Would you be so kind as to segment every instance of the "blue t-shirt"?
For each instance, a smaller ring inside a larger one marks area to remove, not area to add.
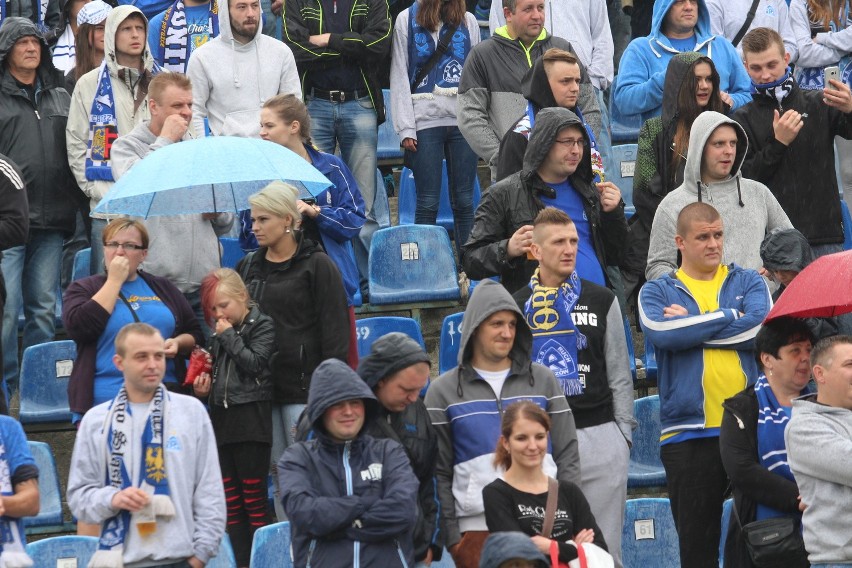
[[[545,206],[552,206],[565,212],[570,216],[576,227],[579,238],[579,243],[576,262],[576,272],[582,278],[606,287],[604,272],[596,255],[591,233],[590,225],[586,216],[582,197],[573,187],[569,180],[566,181],[558,184],[547,184],[556,191],[556,196],[553,200],[545,196],[540,196]]]
[[[210,3],[199,6],[185,6],[185,12],[187,23],[188,39],[187,44],[191,54],[196,49],[211,39],[210,20]],[[160,55],[160,37],[163,19],[166,11],[165,10],[150,20],[149,25],[148,44],[154,59],[158,65],[163,65],[163,61]]]
[[[668,38],[671,46],[681,52],[685,52],[694,51],[696,44],[696,39],[695,35],[693,35],[684,39],[678,39]]]
[[[115,338],[122,327],[135,321],[130,309],[134,310],[141,322],[147,323],[158,329],[164,338],[173,337],[176,325],[175,317],[171,311],[140,276],[122,285],[121,292],[131,307],[119,298],[104,330],[98,340],[94,384],[94,406],[115,398],[124,382],[123,375],[113,364],[114,346]],[[173,359],[168,359],[164,382],[176,382]]]
[[[18,471],[22,466],[37,466],[29,447],[21,424],[16,420],[8,416],[0,415],[0,441],[2,441],[4,453],[1,458],[6,462],[13,490],[15,481],[25,481],[15,479],[16,474],[20,475],[23,473]],[[7,518],[8,521],[17,523],[19,532],[23,540],[22,544],[26,545],[24,534],[23,518]]]

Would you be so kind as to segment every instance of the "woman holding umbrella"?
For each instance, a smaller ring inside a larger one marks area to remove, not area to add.
[[[298,228],[303,215],[297,188],[277,180],[250,197],[252,228],[260,248],[241,260],[236,269],[246,283],[251,299],[274,321],[277,340],[275,351],[270,361],[273,387],[272,428],[273,435],[271,461],[274,466],[285,449],[294,442],[295,425],[307,401],[312,372],[323,361],[332,357],[346,362],[350,337],[350,326],[346,294],[340,274],[335,264],[309,236]],[[284,520],[280,502],[276,497],[275,504],[279,519]]]

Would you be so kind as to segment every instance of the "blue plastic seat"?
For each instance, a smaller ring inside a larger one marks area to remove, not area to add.
[[[60,561],[65,560],[69,561],[67,565],[73,565],[69,560],[74,559],[78,568],[83,568],[87,566],[93,554],[97,551],[99,538],[91,536],[65,535],[48,538],[27,544],[26,551],[33,561],[33,568],[56,568],[63,565]]]
[[[382,93],[385,105],[385,122],[378,127],[377,160],[402,160],[404,155],[403,150],[400,145],[401,142],[394,128],[391,113],[391,97],[389,89],[383,89]]]
[[[404,333],[419,343],[425,349],[425,345],[419,324],[414,319],[405,317],[371,317],[356,320],[356,335],[359,358],[369,355],[372,344],[381,337],[389,333],[396,332]]]
[[[622,113],[616,104],[614,95],[618,79],[617,74],[610,88],[609,108],[611,124],[612,140],[613,143],[637,143],[639,132],[643,124],[642,115],[626,115]]]
[[[680,568],[680,561],[678,539],[670,507],[669,498],[642,498],[627,500],[622,537],[622,559],[624,568]]]
[[[659,395],[654,395],[634,400],[634,415],[639,425],[633,433],[633,444],[630,451],[630,457],[628,477],[628,488],[651,487],[661,487],[666,485],[666,474],[660,458],[660,416]]]
[[[629,360],[629,366],[634,383],[637,378],[637,373],[635,353],[635,349],[629,319],[625,316],[624,323],[625,335]]]
[[[291,568],[293,564],[291,558],[291,538],[289,522],[281,522],[262,527],[256,531],[253,539],[250,563],[251,568]]]
[[[219,550],[216,556],[212,558],[205,568],[237,568],[237,564],[235,559],[233,549],[228,534],[226,533],[221,540]]]
[[[38,528],[55,527],[59,530],[63,524],[63,517],[59,476],[53,453],[49,445],[43,442],[28,441],[28,445],[39,471],[38,483],[40,507],[39,514],[34,517],[24,517],[24,528]]]
[[[401,171],[398,205],[399,225],[415,224],[416,198],[416,186],[412,171],[405,167]],[[442,180],[439,206],[436,223],[446,229],[452,237],[454,226],[454,217],[449,194],[449,186],[446,160],[442,164]],[[477,208],[481,198],[481,189],[477,175],[474,179],[473,196],[473,210]]]
[[[721,522],[721,535],[719,549],[719,560],[720,568],[723,568],[724,564],[724,553],[728,531],[731,519],[732,510],[734,501],[730,498],[724,501]]]
[[[462,320],[465,313],[461,313],[453,314],[445,317],[442,324],[439,347],[439,373],[443,374],[458,365],[458,354],[460,346],[462,331]]]
[[[606,179],[614,183],[620,189],[625,206],[625,214],[629,219],[635,212],[635,207],[633,203],[633,181],[634,173],[637,157],[638,148],[637,144],[623,144],[613,146],[611,158],[606,169]]]
[[[846,201],[842,199],[840,200],[841,206],[844,235],[844,250],[852,250],[852,215],[850,215],[850,211]]]
[[[67,340],[46,343],[29,347],[23,353],[20,376],[20,422],[24,425],[64,422],[70,424],[71,418],[67,390],[70,373],[76,356],[76,348],[73,341]]]
[[[237,264],[246,254],[242,249],[238,238],[220,237],[219,240],[222,248],[221,265],[224,268],[235,268]]]
[[[457,271],[449,236],[442,227],[419,225],[406,225],[379,230],[373,235],[369,260],[370,303],[378,305],[461,299]]]
[[[81,250],[80,250],[75,254],[72,272],[72,281],[78,280],[90,275],[91,257],[91,248],[86,248]]]
[[[655,348],[648,338],[647,333],[644,339],[645,351],[643,360],[646,371],[646,380],[651,381],[656,381],[658,372],[658,369]]]

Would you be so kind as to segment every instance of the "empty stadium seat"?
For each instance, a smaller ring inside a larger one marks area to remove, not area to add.
[[[442,227],[419,225],[406,225],[379,230],[373,235],[369,260],[370,303],[378,305],[460,299],[457,271],[449,237]]]
[[[614,183],[620,189],[625,205],[625,214],[629,220],[635,212],[635,207],[633,203],[633,180],[638,148],[637,144],[621,144],[612,147],[612,155],[606,169],[606,179]]]
[[[644,365],[646,372],[646,380],[651,381],[656,381],[658,369],[655,348],[646,335],[645,334],[644,341],[645,351],[643,359]]]
[[[415,224],[416,200],[417,202],[416,189],[413,173],[405,166],[401,171],[398,206],[399,225]],[[449,194],[449,187],[446,163],[445,159],[442,163],[442,181],[438,213],[436,223],[445,228],[452,237],[454,226],[454,217]],[[473,209],[477,207],[481,198],[481,191],[478,176],[474,180]]]
[[[372,317],[356,320],[356,334],[359,358],[369,355],[372,344],[381,337],[389,333],[396,332],[404,333],[419,343],[425,349],[425,345],[419,324],[414,319],[405,317]]]
[[[76,252],[74,259],[72,273],[72,281],[81,279],[90,275],[91,257],[91,248],[86,248]]]
[[[73,341],[66,340],[46,343],[29,347],[24,352],[21,363],[20,382],[20,414],[19,419],[25,428],[36,424],[63,423],[70,427],[71,416],[67,392],[69,378],[76,355],[76,348]]]
[[[293,566],[290,547],[291,543],[290,527],[289,522],[281,522],[262,527],[256,531],[253,539],[250,563],[251,568],[289,568]]]
[[[391,113],[391,97],[389,89],[383,89],[382,94],[383,94],[385,110],[385,122],[378,127],[377,159],[382,162],[395,161],[402,161],[404,154],[400,144],[400,140],[394,128]]]
[[[841,206],[844,236],[844,250],[852,250],[852,217],[848,206],[844,199],[840,199]]]
[[[654,395],[634,400],[634,416],[639,424],[633,433],[633,444],[630,451],[630,457],[628,477],[628,488],[651,487],[661,487],[666,485],[666,476],[660,457],[660,436],[659,395]]]
[[[246,253],[242,249],[238,238],[220,237],[219,239],[221,246],[221,267],[234,269],[239,261],[244,257]]]
[[[33,568],[49,568],[72,567],[83,568],[87,566],[89,561],[98,548],[99,538],[91,536],[65,535],[48,538],[27,544],[26,551],[33,561]]]
[[[458,353],[460,346],[462,330],[462,320],[465,313],[457,313],[445,317],[442,324],[439,347],[439,373],[442,374],[458,365]]]
[[[720,568],[723,568],[724,564],[724,551],[731,518],[732,511],[734,500],[731,498],[724,500],[721,522],[721,535],[719,549],[719,560]]]
[[[38,479],[40,508],[38,516],[24,518],[24,525],[28,532],[32,529],[40,529],[32,532],[51,532],[51,530],[61,530],[63,525],[63,518],[61,494],[58,472],[53,453],[49,445],[43,442],[28,441],[28,445],[39,471]]]
[[[219,550],[216,556],[212,558],[206,566],[206,568],[237,568],[237,564],[235,559],[233,549],[228,534],[226,533],[221,540]]]
[[[610,88],[609,107],[613,143],[633,143],[637,142],[639,133],[643,123],[640,115],[624,115],[620,110],[615,103],[615,97],[614,95],[618,79],[616,75]]]
[[[680,568],[680,561],[678,540],[668,498],[643,498],[627,500],[622,537],[622,560],[624,568]]]

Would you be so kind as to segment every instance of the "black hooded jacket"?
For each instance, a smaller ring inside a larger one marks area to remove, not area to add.
[[[16,163],[23,173],[28,199],[30,229],[60,231],[67,233],[73,232],[77,201],[81,193],[74,179],[68,163],[65,132],[70,101],[70,97],[63,87],[64,81],[61,73],[53,66],[51,52],[34,24],[25,18],[7,17],[0,28],[0,152]],[[28,93],[9,72],[7,58],[18,39],[28,36],[37,36],[41,45],[41,54],[33,103]]]
[[[462,264],[468,277],[477,280],[499,275],[504,286],[511,294],[528,284],[537,263],[525,257],[508,258],[508,241],[520,227],[532,224],[536,216],[545,206],[539,196],[554,196],[556,191],[542,181],[536,171],[546,157],[560,130],[568,126],[580,127],[588,147],[589,137],[576,114],[558,107],[542,109],[537,116],[536,128],[530,140],[524,159],[524,169],[495,184],[484,194],[476,213],[470,237],[462,249]],[[589,152],[585,151],[576,171],[568,179],[583,199],[586,218],[589,222],[596,255],[604,272],[607,265],[618,265],[628,230],[622,204],[609,213],[602,210],[597,190],[593,184],[593,174]]]

